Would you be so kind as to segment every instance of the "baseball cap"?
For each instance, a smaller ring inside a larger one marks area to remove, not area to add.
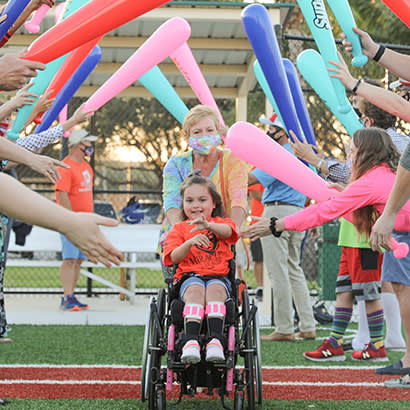
[[[394,89],[400,86],[410,86],[410,81],[404,80],[406,79],[399,78],[399,79],[389,84],[389,88],[392,89]]]
[[[276,113],[272,113],[274,114],[270,117],[268,118],[263,117],[259,117],[259,121],[264,124],[271,125],[285,130],[285,128],[281,121],[279,119],[277,114]]]
[[[78,129],[72,131],[68,139],[68,144],[70,147],[79,144],[80,142],[87,141],[95,141],[99,138],[98,137],[91,135],[86,131],[82,129]]]

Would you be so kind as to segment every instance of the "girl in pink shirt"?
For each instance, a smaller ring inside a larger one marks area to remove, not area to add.
[[[351,182],[344,191],[333,198],[309,207],[294,214],[280,219],[274,218],[262,218],[255,224],[247,228],[243,235],[253,240],[271,234],[278,236],[285,230],[295,230],[302,231],[325,223],[342,216],[354,223],[360,233],[366,233],[369,237],[372,226],[383,210],[393,185],[400,155],[389,136],[384,130],[377,128],[365,128],[355,132],[352,145],[352,175]],[[410,316],[405,312],[409,309],[405,305],[407,297],[403,299],[403,295],[410,295],[410,256],[400,259],[395,258],[392,251],[384,253],[383,270],[383,280],[392,282],[399,301],[407,340],[410,340]],[[397,241],[410,243],[410,200],[397,215],[393,232]],[[371,343],[363,352],[354,352],[352,357],[361,360],[366,359],[385,360],[383,341],[379,339],[375,344]],[[337,347],[332,351],[327,345],[319,359],[330,354],[337,360],[344,360],[344,352]],[[410,371],[410,350],[408,344],[406,354],[400,362],[394,365]],[[383,310],[379,298],[367,304],[367,313]],[[352,304],[354,298],[350,298],[350,303],[345,306]],[[382,326],[381,320],[378,325]]]

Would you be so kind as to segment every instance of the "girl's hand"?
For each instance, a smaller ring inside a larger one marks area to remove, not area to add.
[[[209,223],[206,219],[204,215],[201,215],[201,216],[197,218],[190,221],[189,222],[190,225],[197,225],[191,231],[191,232],[195,232],[201,230],[209,230]]]
[[[55,100],[55,98],[53,98],[49,99],[49,98],[53,92],[53,90],[51,90],[46,93],[42,94],[39,98],[37,103],[34,109],[39,113],[42,113],[46,111],[51,108]]]
[[[191,246],[198,245],[196,246],[207,247],[210,245],[210,241],[208,237],[204,234],[199,234],[189,240]]]
[[[37,96],[37,94],[28,92],[28,88],[30,88],[33,84],[34,83],[30,82],[20,89],[13,98],[11,98],[9,102],[13,108],[14,109],[20,108],[21,107],[25,105],[32,105],[35,100]]]
[[[348,67],[343,58],[340,52],[338,52],[340,62],[337,62],[329,60],[329,64],[330,63],[335,66],[335,68],[331,67],[327,68],[330,77],[337,78],[343,83],[345,87],[351,90],[356,86],[357,80],[349,73]]]

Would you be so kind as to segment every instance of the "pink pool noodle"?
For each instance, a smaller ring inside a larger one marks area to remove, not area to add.
[[[215,100],[203,75],[198,65],[188,44],[184,43],[183,45],[173,52],[170,56],[187,81],[190,86],[195,93],[201,103],[201,104],[213,107],[218,113],[221,125],[224,126],[224,121]]]
[[[89,98],[82,111],[93,110],[97,110],[144,74],[169,56],[177,48],[187,41],[191,33],[190,25],[183,19],[178,17],[174,17],[162,24],[128,60]]]
[[[59,123],[61,124],[67,121],[68,113],[68,105],[66,104],[63,108],[59,115]],[[62,135],[66,138],[68,138],[69,134],[70,134],[69,131],[67,131]]]
[[[403,242],[398,242],[392,237],[389,238],[390,246],[392,247],[393,251],[395,257],[400,259],[406,257],[409,251],[409,247],[407,243]]]
[[[227,147],[236,155],[240,158],[262,170],[307,196],[317,201],[324,201],[339,194],[335,189],[330,189],[325,181],[297,158],[280,145],[273,140],[264,132],[252,124],[245,122],[236,122],[229,130],[227,134],[226,143]]]
[[[44,4],[38,8],[33,15],[31,19],[24,24],[25,28],[31,33],[38,33],[40,30],[40,24],[50,8],[48,5]]]

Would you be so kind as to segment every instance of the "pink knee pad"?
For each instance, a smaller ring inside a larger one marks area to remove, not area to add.
[[[224,318],[226,314],[226,308],[225,303],[219,302],[209,302],[206,306],[206,311],[205,313],[208,318]]]
[[[183,311],[183,315],[184,319],[196,319],[201,321],[203,319],[204,315],[204,309],[202,305],[198,304],[186,304],[184,307]]]

